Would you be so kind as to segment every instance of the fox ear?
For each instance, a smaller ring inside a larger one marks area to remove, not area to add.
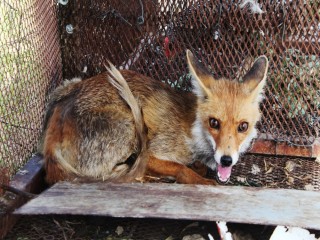
[[[194,56],[191,51],[187,49],[186,53],[189,70],[192,75],[192,84],[194,88],[194,93],[199,97],[206,99],[210,93],[209,89],[210,85],[210,81],[212,78],[210,73],[208,69],[203,66]]]
[[[266,79],[268,68],[268,61],[267,57],[263,55],[256,59],[253,65],[249,71],[247,72],[243,78],[243,84],[245,84],[247,88],[249,93],[253,95],[253,97],[254,97],[260,101],[261,99],[260,97],[263,91],[263,89],[266,83]]]

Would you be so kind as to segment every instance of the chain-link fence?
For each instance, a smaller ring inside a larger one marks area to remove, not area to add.
[[[49,92],[57,85],[62,77],[61,72],[61,68],[60,49],[58,40],[57,21],[56,11],[54,5],[40,1],[25,0],[21,1],[16,1],[4,0],[0,2],[0,182],[7,182],[9,178],[21,165],[25,163],[35,149],[37,143],[41,132],[41,128],[45,106],[45,101]]]
[[[258,129],[273,139],[297,145],[311,145],[319,135],[320,91],[320,62],[319,58],[320,42],[320,26],[319,15],[320,3],[316,1],[261,1],[255,4],[256,1],[221,1],[197,0],[189,1],[161,0],[100,1],[87,1],[80,4],[73,2],[60,6],[59,16],[62,39],[62,49],[64,65],[64,75],[69,78],[79,75],[88,77],[104,70],[104,65],[107,59],[121,67],[133,69],[146,74],[182,90],[189,90],[190,86],[185,56],[185,49],[189,48],[210,68],[215,76],[224,76],[237,79],[257,56],[264,54],[271,60],[265,101],[262,107],[263,117]]]

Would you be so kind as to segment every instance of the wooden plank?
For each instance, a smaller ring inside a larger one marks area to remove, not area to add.
[[[308,146],[297,146],[291,145],[285,142],[278,142],[271,137],[266,134],[260,134],[258,138],[255,141],[252,147],[249,152],[252,153],[280,156],[290,156],[310,158],[320,158],[320,139],[316,139],[312,145]]]
[[[222,221],[257,224],[294,226],[312,229],[320,229],[320,192],[311,191],[255,188],[245,187],[169,184],[135,183],[129,184],[101,183],[81,184],[64,182],[57,184],[15,211],[15,214],[60,214],[93,215],[119,217],[148,218],[159,218]]]
[[[44,189],[44,178],[43,159],[41,155],[34,155],[26,164],[12,179],[10,183],[10,186],[23,191],[33,193],[38,193]],[[22,196],[19,196],[9,192],[6,192],[2,198],[6,200],[7,208],[5,213],[0,215],[0,239],[4,238],[6,234],[10,231],[18,219],[19,216],[11,214],[15,209],[23,205],[28,199]]]
[[[276,145],[276,155],[291,156],[306,157],[310,158],[312,155],[312,146],[291,146],[284,142],[278,142]]]
[[[263,138],[257,138],[259,139],[255,140],[253,145],[249,152],[252,153],[262,154],[275,155],[276,153],[276,142],[273,140],[267,140]]]

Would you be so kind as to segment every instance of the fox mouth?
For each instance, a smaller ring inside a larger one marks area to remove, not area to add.
[[[232,166],[225,167],[219,164],[218,165],[216,169],[217,173],[217,180],[221,183],[226,184],[229,180],[231,175],[232,167]]]

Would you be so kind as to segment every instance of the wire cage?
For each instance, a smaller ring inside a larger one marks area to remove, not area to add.
[[[292,1],[287,3],[279,1],[264,1],[254,6],[243,1],[155,1],[142,1],[91,1],[81,4],[72,2],[60,7],[59,15],[62,40],[61,44],[64,76],[68,79],[78,75],[88,77],[104,71],[104,63],[108,60],[123,68],[129,68],[143,73],[181,90],[190,90],[190,76],[186,68],[185,49],[191,49],[212,72],[217,78],[222,76],[232,79],[237,79],[256,57],[263,54],[270,59],[270,67],[265,101],[262,105],[263,118],[259,126],[260,131],[275,140],[301,146],[312,145],[319,136],[320,83],[319,78],[319,2]]]
[[[1,2],[1,60],[1,96],[0,100],[1,118],[1,138],[0,161],[2,176],[12,176],[34,151],[40,134],[47,96],[61,82],[62,78],[72,78],[76,76],[87,78],[105,70],[104,64],[109,60],[120,68],[132,69],[164,82],[182,91],[190,91],[190,77],[186,66],[185,49],[191,49],[203,63],[205,63],[216,77],[224,76],[236,80],[258,55],[265,55],[271,60],[265,99],[261,107],[263,115],[258,127],[261,133],[273,140],[299,146],[312,146],[319,138],[320,111],[319,50],[319,3],[315,1],[294,1],[290,2],[272,1],[265,1],[255,4],[244,1],[173,1],[137,0],[125,1],[108,1],[60,1],[45,4],[35,1],[26,1],[17,3]]]
[[[62,78],[62,69],[60,51],[56,9],[56,5],[48,4],[44,4],[40,1],[33,1],[1,1],[0,6],[0,117],[0,182],[7,183],[11,177],[28,159],[35,150],[41,131],[45,108],[45,105],[48,94],[58,85]]]
[[[45,2],[36,0],[13,1],[5,0],[0,3],[0,183],[7,183],[10,179],[35,151],[40,137],[45,109],[48,96],[63,80],[75,77],[87,78],[104,71],[108,60],[121,69],[131,69],[168,84],[181,91],[190,91],[191,87],[189,74],[186,63],[185,50],[190,49],[211,71],[216,78],[222,76],[232,79],[239,79],[257,56],[266,55],[270,62],[264,101],[261,105],[262,118],[258,125],[260,137],[271,141],[305,149],[311,146],[315,153],[309,156],[316,157],[320,155],[320,55],[320,2],[312,0],[306,1],[230,0],[224,1],[202,0],[104,0],[77,1],[59,0]],[[320,190],[320,167],[313,159],[290,156],[290,151],[283,156],[246,155],[235,169],[231,184],[244,184],[274,187],[305,189],[307,185],[313,190]],[[269,148],[271,142],[265,142],[264,149]]]

